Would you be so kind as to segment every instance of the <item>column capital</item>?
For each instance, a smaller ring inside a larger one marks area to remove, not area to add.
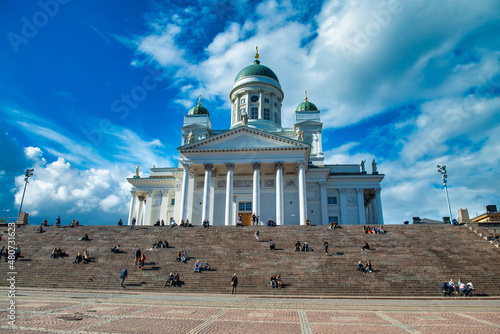
[[[253,170],[260,170],[261,164],[260,162],[255,162],[251,164],[253,165],[252,166]]]
[[[187,163],[181,163],[185,171],[189,171],[191,167],[191,164]]]
[[[233,171],[235,164],[233,163],[227,163],[225,164],[226,166],[226,170],[229,171]]]
[[[320,182],[319,183],[321,189],[326,188],[327,184],[327,182],[326,181],[322,181]]]
[[[378,188],[374,188],[375,195],[376,193],[377,195],[380,194],[381,190],[381,189],[379,186]]]
[[[207,171],[207,172],[212,170],[213,165],[210,163],[205,163],[204,166],[205,171]]]
[[[345,188],[339,188],[339,190],[340,194],[346,195],[345,194],[347,193],[347,189]]]
[[[357,193],[364,193],[364,188],[356,188]]]
[[[146,191],[146,196],[149,196],[147,197],[152,196],[153,192],[154,191],[148,190],[150,191]]]
[[[275,165],[276,169],[282,169],[283,167],[283,162],[276,162]]]
[[[307,167],[306,162],[307,161],[298,161],[298,167],[301,168],[305,168]]]
[[[168,191],[163,190],[162,192],[161,190],[162,195],[168,195]]]
[[[136,196],[137,195],[137,191],[133,190],[132,190],[129,192],[133,195],[131,196]]]

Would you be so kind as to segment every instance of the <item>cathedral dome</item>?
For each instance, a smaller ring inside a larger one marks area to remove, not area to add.
[[[305,93],[305,100],[301,104],[300,103],[296,109],[296,112],[311,111],[318,111],[317,107],[312,103],[313,102],[308,101],[307,94],[307,90]]]
[[[269,68],[267,66],[261,65],[259,60],[255,60],[253,64],[246,67],[239,72],[235,79],[235,83],[236,82],[241,79],[248,77],[257,76],[262,76],[271,78],[279,82],[277,75]]]
[[[298,105],[298,106],[296,109],[296,111],[316,111],[318,110],[316,106],[312,103],[308,101],[305,101]]]
[[[197,105],[193,107],[189,110],[188,115],[209,115],[209,113],[207,109],[201,105],[201,94]]]

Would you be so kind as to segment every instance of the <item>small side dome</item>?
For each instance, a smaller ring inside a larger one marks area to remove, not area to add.
[[[301,104],[300,103],[296,109],[296,111],[300,112],[305,111],[318,111],[317,107],[312,103],[313,102],[308,101],[307,95],[307,91],[305,91],[306,97],[305,95],[305,100]]]
[[[200,93],[198,104],[189,110],[188,115],[209,115],[209,113],[207,109],[201,105],[201,95]]]

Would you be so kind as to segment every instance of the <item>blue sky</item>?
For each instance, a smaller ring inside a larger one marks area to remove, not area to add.
[[[472,217],[484,211],[484,204],[500,204],[500,61],[500,3],[496,1],[332,1],[104,1],[41,0],[37,1],[1,1],[0,6],[0,145],[0,216],[16,217],[21,199],[24,169],[33,167],[36,171],[29,184],[23,208],[32,214],[32,224],[47,218],[51,222],[60,214],[65,222],[75,218],[87,224],[116,223],[118,218],[126,219],[130,195],[126,177],[131,176],[137,163],[145,176],[151,166],[175,166],[183,116],[202,94],[203,105],[209,110],[215,130],[228,128],[230,123],[228,95],[236,74],[253,60],[255,46],[259,46],[260,60],[278,75],[285,94],[283,126],[292,126],[294,111],[307,88],[309,98],[322,112],[326,163],[358,163],[362,160],[377,159],[379,171],[385,174],[382,195],[386,223],[398,223],[416,216],[438,219],[447,214],[446,198],[435,165],[446,164],[449,172],[449,193],[454,216],[458,208],[468,208]]]

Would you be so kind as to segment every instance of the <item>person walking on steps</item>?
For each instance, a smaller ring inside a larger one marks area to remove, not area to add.
[[[124,268],[121,273],[120,276],[121,280],[122,278],[121,285],[122,287],[126,287],[124,286],[124,282],[128,275],[127,270],[127,268]]]
[[[328,247],[329,245],[326,239],[324,241],[324,247],[326,255],[328,255]]]

